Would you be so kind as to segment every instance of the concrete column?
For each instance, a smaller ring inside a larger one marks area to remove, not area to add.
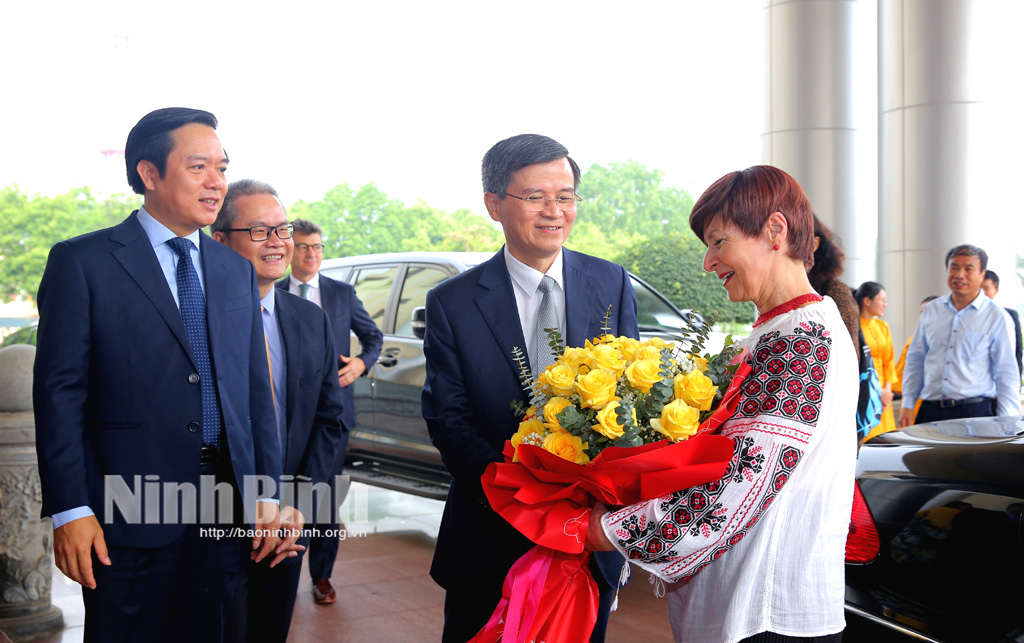
[[[35,450],[34,422],[31,397],[32,368],[36,347],[28,345],[14,345],[0,349],[0,629],[15,641],[33,640],[60,631],[63,627],[62,612],[51,605],[51,579],[52,527],[49,519],[40,519],[41,490]]]
[[[874,248],[862,242],[864,238],[873,243],[873,234],[864,234],[865,227],[873,229],[875,218],[874,204],[862,199],[863,192],[855,183],[857,125],[855,121],[854,52],[854,26],[858,12],[873,8],[857,0],[767,0],[765,7],[767,31],[766,131],[763,136],[763,153],[765,162],[787,171],[803,186],[817,215],[840,237],[847,256],[844,280],[854,286],[873,273]]]
[[[999,272],[1004,284],[999,302],[1008,306],[1015,291],[1015,224],[1020,215],[1006,216],[1020,207],[1014,186],[1020,182],[1020,152],[1009,141],[1020,142],[1020,117],[1013,118],[1002,95],[1007,87],[1018,86],[1011,62],[1020,59],[1019,35],[1009,35],[1007,25],[1019,28],[1014,3],[997,0],[878,0],[879,123],[879,279],[886,287],[890,305],[886,316],[898,348],[914,330],[922,297],[948,293],[943,259],[950,247],[969,242],[988,251],[991,268]],[[1008,47],[1017,53],[1008,57]]]

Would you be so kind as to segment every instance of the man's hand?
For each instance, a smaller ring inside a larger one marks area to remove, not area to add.
[[[589,520],[585,548],[592,551],[614,551],[614,548],[605,533],[601,524],[601,519],[608,511],[606,507],[600,503],[597,503],[591,512]]]
[[[345,366],[338,371],[339,383],[342,387],[348,386],[364,373],[366,369],[365,364],[361,358],[357,357],[347,357],[341,354],[340,359],[344,362]]]
[[[296,544],[306,521],[305,516],[296,508],[289,506],[284,506],[281,510],[281,527],[285,532],[285,537],[274,550],[275,556],[270,563],[270,568],[274,567],[286,558],[296,557],[300,551],[305,551],[305,546]]]
[[[913,425],[915,417],[915,413],[913,408],[906,408],[902,409],[899,421],[899,428],[904,428]]]
[[[253,550],[250,554],[250,559],[258,563],[274,551],[280,541],[281,513],[279,506],[272,502],[262,501],[257,503],[257,512],[255,524],[257,534],[252,540],[252,546]]]
[[[69,522],[54,530],[53,546],[55,563],[66,576],[85,587],[95,589],[96,585],[92,568],[92,552],[94,548],[98,559],[103,564],[108,566],[112,563],[109,559],[102,528],[95,516],[87,516]]]

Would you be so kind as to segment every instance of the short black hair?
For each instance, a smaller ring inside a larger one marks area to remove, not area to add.
[[[955,257],[960,256],[975,256],[979,257],[980,265],[980,269],[985,272],[987,268],[988,258],[987,253],[979,247],[968,244],[961,244],[951,249],[947,254],[945,258],[945,267],[948,269],[950,261]]]
[[[239,197],[268,194],[276,198],[287,216],[287,212],[276,190],[268,183],[252,179],[240,179],[230,184],[222,205],[215,221],[211,226],[211,232],[223,232],[233,227],[238,217],[236,202]]]
[[[988,280],[992,281],[994,286],[998,289],[1000,283],[1000,279],[998,275],[995,271],[991,270],[986,270],[983,280]]]
[[[318,234],[323,236],[323,232],[321,226],[307,219],[298,218],[291,221],[291,222],[294,227],[294,233],[306,235]]]
[[[485,155],[482,162],[482,181],[484,191],[495,194],[500,200],[504,200],[508,185],[514,172],[530,165],[566,158],[572,170],[574,182],[574,191],[578,191],[581,173],[577,164],[569,155],[567,148],[551,138],[535,134],[522,134],[505,139],[495,144]]]
[[[138,163],[144,160],[152,162],[159,172],[162,179],[165,175],[168,156],[174,148],[175,142],[172,131],[191,123],[198,123],[216,129],[218,122],[215,116],[207,111],[178,107],[158,109],[146,115],[133,127],[128,136],[125,147],[125,159],[128,182],[134,192],[141,195],[145,194],[145,185],[137,170]]]

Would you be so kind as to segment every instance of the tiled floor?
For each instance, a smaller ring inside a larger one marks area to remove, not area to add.
[[[442,626],[444,592],[429,577],[428,572],[443,503],[354,483],[342,510],[349,537],[341,544],[332,579],[338,595],[337,603],[329,606],[316,606],[309,591],[310,583],[305,565],[288,641],[292,643],[402,642],[439,641]],[[664,599],[656,599],[645,575],[641,573],[620,593],[619,610],[612,615],[607,638],[609,642],[642,640],[646,643],[666,643],[672,641]],[[62,634],[44,639],[44,643],[79,643],[82,639],[83,612],[80,590],[55,569],[52,602],[64,612],[66,628]]]

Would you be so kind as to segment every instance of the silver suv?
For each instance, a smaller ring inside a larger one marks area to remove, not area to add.
[[[325,276],[352,284],[370,316],[385,336],[379,359],[366,376],[355,380],[356,425],[349,439],[345,472],[358,481],[440,500],[445,500],[450,477],[429,438],[420,405],[421,390],[425,380],[425,364],[422,347],[427,292],[442,282],[489,259],[493,253],[451,252],[410,252],[359,256],[325,260],[319,271]],[[703,321],[697,313],[678,309],[650,286],[631,274],[638,305],[638,319],[641,335],[647,337],[678,338],[679,330],[684,327],[699,328]],[[352,354],[359,354],[358,339],[354,336]]]

